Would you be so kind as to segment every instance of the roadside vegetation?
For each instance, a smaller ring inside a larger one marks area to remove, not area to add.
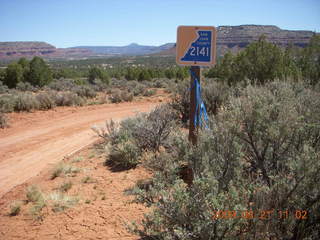
[[[107,154],[106,165],[111,166],[121,166],[126,169],[142,165],[153,172],[153,177],[137,183],[136,187],[126,192],[136,196],[135,201],[150,207],[150,211],[141,223],[134,223],[127,225],[130,231],[146,239],[254,239],[316,239],[319,233],[320,186],[318,173],[320,169],[320,104],[319,77],[320,41],[319,37],[313,37],[310,46],[290,57],[288,49],[282,50],[262,39],[250,45],[247,49],[235,56],[229,54],[214,68],[207,71],[206,76],[215,78],[203,80],[202,94],[210,116],[209,129],[199,130],[198,143],[194,146],[189,143],[184,128],[187,123],[189,111],[188,82],[180,82],[173,92],[173,97],[171,103],[159,107],[149,114],[142,114],[123,121],[119,125],[109,121],[104,129],[94,129],[105,140]]]
[[[45,61],[39,57],[34,57],[31,61],[21,57],[19,61],[10,63],[4,70],[0,70],[0,128],[8,127],[8,120],[5,116],[5,113],[26,111],[28,112],[36,110],[47,110],[52,109],[58,106],[79,106],[96,104],[111,103],[129,102],[133,101],[135,97],[149,97],[155,95],[157,88],[171,88],[173,79],[182,80],[188,76],[186,68],[181,68],[173,67],[168,69],[153,67],[129,67],[113,69],[94,65],[83,69],[75,69],[71,67],[63,67],[51,68]]]
[[[105,156],[105,165],[115,171],[121,171],[142,166],[152,172],[152,177],[137,182],[135,188],[129,189],[125,193],[134,195],[134,201],[143,204],[150,209],[141,223],[128,223],[128,230],[144,239],[174,240],[241,239],[318,239],[320,226],[320,161],[320,36],[314,36],[309,46],[301,50],[291,47],[281,49],[262,38],[235,56],[229,53],[214,67],[205,71],[206,79],[202,80],[202,95],[209,114],[209,129],[199,129],[197,145],[189,143],[186,132],[189,113],[189,81],[179,80],[169,87],[172,93],[171,102],[159,106],[147,114],[138,114],[119,123],[109,120],[104,128],[92,128],[103,140],[101,150]],[[72,184],[66,181],[59,188],[59,193],[44,197],[40,190],[30,188],[29,200],[38,209],[52,201],[53,211],[61,211],[77,202],[76,196],[68,197],[63,193],[73,188]],[[130,86],[126,91],[134,96],[143,92],[141,87],[142,81],[132,79],[115,81],[120,89],[125,85]],[[71,176],[80,170],[71,165],[63,164],[54,169],[51,179]],[[95,177],[87,175],[81,180],[82,186],[96,181]],[[160,87],[166,81],[152,80],[145,83]],[[12,216],[18,214],[20,210],[12,208]],[[121,93],[113,92],[115,101]],[[84,203],[90,204],[92,200],[87,198]]]

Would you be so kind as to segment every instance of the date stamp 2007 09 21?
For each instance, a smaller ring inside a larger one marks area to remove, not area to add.
[[[296,219],[304,220],[308,218],[308,211],[304,210],[296,210],[292,211],[286,210],[260,210],[256,211],[250,210],[215,210],[217,211],[213,211],[213,213],[212,217],[214,220],[223,219],[233,219],[238,218],[249,219],[253,219],[268,220],[273,218],[282,219],[286,219],[290,217],[294,217]]]

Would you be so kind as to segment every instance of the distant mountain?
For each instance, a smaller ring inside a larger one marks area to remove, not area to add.
[[[22,57],[30,58],[34,56],[40,56],[46,58],[76,58],[93,55],[91,51],[84,49],[79,49],[75,48],[69,49],[57,48],[47,43],[43,42],[22,41],[20,42],[0,42],[0,59],[16,59]]]
[[[172,48],[174,45],[174,43],[169,43],[159,46],[147,46],[141,45],[134,43],[131,44],[126,46],[78,46],[74,48],[81,49],[86,49],[94,53],[94,54],[103,55],[146,55],[155,53],[163,51]]]
[[[169,43],[159,46],[145,46],[134,43],[126,46],[83,46],[68,48],[57,48],[45,42],[0,42],[0,60],[7,59],[16,59],[20,57],[25,57],[30,58],[34,56],[39,56],[51,59],[76,59],[92,57],[125,56],[144,55],[167,56],[171,56],[175,55],[175,43]],[[283,30],[276,26],[268,25],[241,25],[239,26],[221,26],[217,27],[217,55],[220,56],[224,55],[227,51],[238,52],[252,42],[258,40],[261,35],[265,35],[268,41],[272,42],[282,47],[284,47],[290,44],[300,47],[305,47],[308,43],[310,39],[315,33],[311,31],[299,31]]]
[[[283,47],[287,46],[291,44],[298,47],[305,47],[308,43],[310,39],[315,33],[311,31],[301,31],[283,30],[276,26],[270,25],[241,25],[239,26],[221,26],[217,27],[217,55],[220,56],[224,55],[227,51],[236,52],[244,48],[253,41],[257,41],[261,35],[265,35],[267,40],[276,44],[279,46]],[[172,49],[168,49],[154,55],[175,55],[175,45]]]

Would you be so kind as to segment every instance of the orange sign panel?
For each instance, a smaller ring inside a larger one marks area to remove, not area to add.
[[[191,66],[210,66],[215,64],[216,52],[216,28],[211,26],[179,26],[177,32],[176,57],[176,63],[180,65]]]

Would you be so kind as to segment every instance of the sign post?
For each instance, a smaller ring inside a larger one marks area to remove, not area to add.
[[[193,144],[197,144],[197,125],[199,125],[200,118],[199,117],[201,109],[201,103],[198,102],[198,99],[201,99],[201,96],[196,96],[200,94],[197,90],[198,87],[200,89],[201,66],[211,66],[215,64],[216,46],[216,29],[211,26],[179,26],[177,31],[176,56],[176,64],[184,66],[190,66],[191,77],[190,88],[190,105],[189,128],[189,139]]]
[[[191,74],[190,85],[190,103],[189,122],[189,140],[191,143],[195,145],[197,142],[197,131],[195,123],[195,118],[197,113],[196,104],[196,90],[194,86],[194,82],[198,80],[200,85],[200,78],[201,70],[199,66],[191,66],[190,70]]]

